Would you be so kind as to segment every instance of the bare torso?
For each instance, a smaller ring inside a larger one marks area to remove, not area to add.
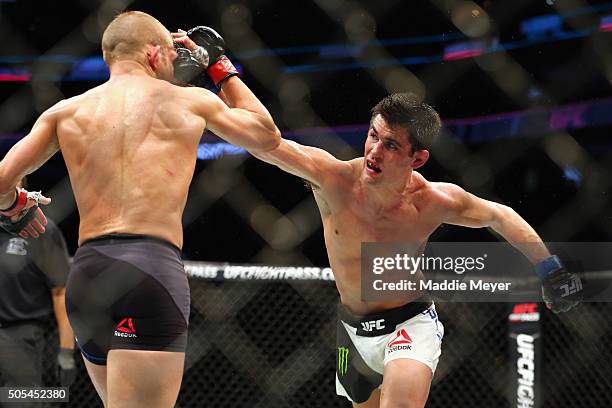
[[[196,160],[197,146],[206,125],[205,120],[195,113],[187,90],[156,79],[139,75],[121,75],[81,95],[63,102],[55,108],[57,138],[68,169],[80,216],[79,243],[96,236],[113,233],[145,234],[165,239],[178,247],[182,246],[182,215]]]
[[[363,315],[400,306],[413,300],[420,295],[416,292],[414,296],[401,301],[377,302],[365,302],[361,300],[361,242],[407,242],[424,244],[433,231],[441,224],[435,205],[437,194],[429,183],[415,171],[412,176],[412,185],[401,202],[389,208],[384,208],[374,205],[369,198],[360,181],[359,177],[363,167],[362,158],[351,161],[354,170],[352,176],[340,181],[342,185],[330,192],[324,193],[320,190],[315,190],[315,197],[321,213],[324,229],[324,234],[330,265],[333,271],[342,303],[354,313]]]

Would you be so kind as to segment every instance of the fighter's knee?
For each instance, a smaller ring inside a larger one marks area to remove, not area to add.
[[[425,402],[418,398],[413,397],[404,393],[389,393],[384,391],[384,386],[381,393],[380,404],[380,408],[424,408]]]
[[[424,408],[424,404],[420,402],[411,400],[404,400],[397,399],[385,402],[383,399],[381,402],[380,408]]]
[[[415,401],[409,401],[404,404],[400,403],[400,405],[398,405],[398,407],[403,408],[424,408],[424,403],[419,402]]]

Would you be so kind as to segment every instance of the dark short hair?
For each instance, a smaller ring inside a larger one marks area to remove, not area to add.
[[[413,151],[421,150],[430,148],[439,134],[441,127],[441,121],[437,112],[428,104],[418,101],[412,94],[404,93],[396,93],[389,95],[383,99],[375,106],[371,109],[371,122],[377,115],[381,115],[388,125],[393,128],[398,127],[405,128],[408,132],[408,140],[412,146]]]

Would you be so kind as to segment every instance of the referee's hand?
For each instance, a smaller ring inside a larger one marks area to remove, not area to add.
[[[76,366],[74,355],[74,349],[60,348],[57,357],[57,375],[59,383],[61,387],[68,387],[73,384],[76,378],[77,371]]]

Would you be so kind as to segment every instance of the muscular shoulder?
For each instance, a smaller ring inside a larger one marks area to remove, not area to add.
[[[319,185],[311,181],[308,181],[305,177],[303,180],[307,188],[315,192],[321,192],[321,184],[324,188],[324,190],[336,190],[340,184],[349,184],[352,179],[352,168],[348,162],[334,159],[326,163],[320,164],[321,171],[322,175],[321,174]]]
[[[330,187],[335,189],[338,188],[347,187],[353,184],[358,179],[359,173],[359,163],[360,159],[355,159],[347,161],[338,159],[330,153],[324,150],[322,154],[328,156],[326,164],[323,168],[323,170],[327,176],[328,183]]]
[[[347,161],[340,160],[336,158],[327,151],[322,151],[313,147],[321,154],[328,156],[327,165],[322,167],[321,170],[325,175],[319,178],[319,185],[313,182],[303,178],[305,184],[307,188],[313,191],[315,199],[320,210],[323,215],[328,215],[331,211],[330,204],[341,202],[348,194],[357,180],[358,175],[356,171],[359,159]]]
[[[359,159],[348,160],[343,160],[338,158],[331,153],[324,149],[307,147],[317,154],[319,158],[324,159],[324,160],[328,167],[328,170],[334,170],[337,176],[346,178],[347,177],[352,177],[354,172],[355,164],[354,162],[359,161]]]
[[[177,95],[190,100],[197,103],[206,101],[221,100],[215,94],[208,90],[203,88],[197,87],[184,87],[168,84],[168,85],[172,86]]]
[[[465,193],[465,190],[456,184],[441,182],[428,182],[428,197],[431,202],[438,210],[445,211],[450,211],[459,208],[462,204]]]
[[[182,87],[168,84],[174,88],[173,91],[176,96],[176,99],[181,101],[181,105],[185,108],[187,108],[193,113],[207,119],[213,115],[221,112],[228,108],[217,95],[207,89],[196,87]]]
[[[462,190],[459,186],[450,183],[436,182],[429,181],[422,175],[416,171],[412,172],[412,181],[408,191],[408,195],[420,211],[427,212],[438,213],[445,212],[457,205],[457,196]]]
[[[365,165],[364,161],[364,157],[360,157],[344,162],[347,168],[347,172],[345,174],[345,178],[349,179],[350,183],[354,183],[358,181],[361,174],[364,170]]]
[[[81,94],[68,98],[59,101],[45,111],[43,115],[60,117],[63,115],[71,114],[82,105],[94,99],[98,99],[102,97],[103,90],[106,88],[104,84],[93,88]]]
[[[322,148],[300,144],[292,140],[286,139],[281,139],[281,143],[274,149],[263,153],[258,153],[256,157],[263,159],[305,179],[310,176],[316,180],[333,182],[340,181],[350,182],[354,179],[358,171],[360,164],[363,165],[363,158],[355,159],[347,161],[339,159],[329,152]],[[309,184],[313,184],[311,179]]]
[[[357,171],[363,170],[364,162],[364,157],[360,157],[344,162],[346,163],[351,167],[351,171],[354,173],[359,172]]]
[[[83,99],[82,94],[77,96],[73,97],[59,101],[46,110],[40,117],[59,117],[62,115],[72,111],[78,107],[79,101]]]

